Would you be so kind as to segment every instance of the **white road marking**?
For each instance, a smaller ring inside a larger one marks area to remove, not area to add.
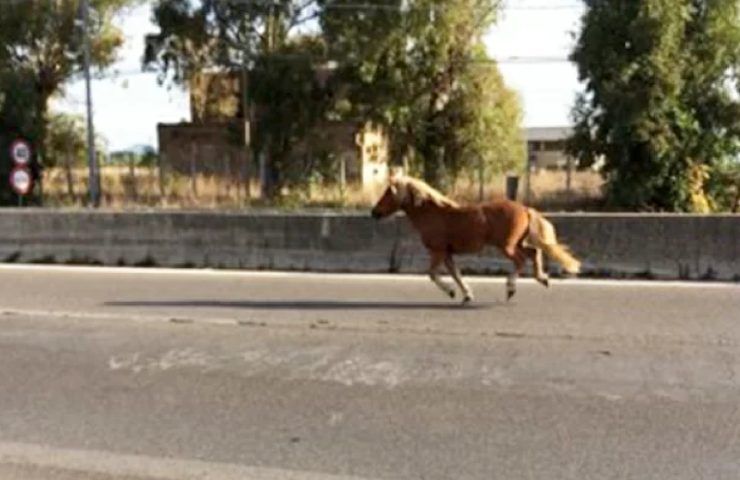
[[[54,319],[89,320],[126,321],[145,323],[204,323],[212,325],[218,325],[233,326],[241,324],[239,320],[232,318],[220,318],[216,317],[200,318],[185,318],[179,315],[175,316],[169,315],[144,315],[137,313],[117,313],[74,311],[25,309],[8,308],[0,310],[0,316],[15,317],[36,317]]]
[[[429,282],[428,275],[406,274],[386,274],[303,272],[281,271],[268,271],[204,269],[150,268],[86,266],[19,264],[0,264],[0,271],[46,272],[71,274],[113,274],[147,276],[176,276],[229,277],[255,279],[263,278],[290,279],[313,281],[321,280],[338,281],[388,281]],[[668,288],[739,288],[740,284],[735,282],[668,281],[662,280],[622,280],[571,278],[573,279],[551,279],[551,283],[563,286],[643,287]],[[466,276],[466,280],[474,284],[504,284],[507,277]],[[527,278],[518,281],[528,283],[534,283],[535,279]]]
[[[0,465],[16,465],[58,469],[117,476],[129,476],[165,480],[347,480],[371,480],[367,478],[273,468],[255,467],[233,464],[182,459],[162,458],[150,456],[121,454],[103,451],[66,449],[24,443],[2,442],[0,446]]]

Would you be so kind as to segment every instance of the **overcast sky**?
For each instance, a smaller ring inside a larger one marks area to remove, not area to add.
[[[507,0],[503,15],[497,26],[487,35],[486,40],[491,56],[501,60],[500,69],[508,85],[519,92],[525,109],[524,127],[539,126],[561,126],[569,124],[569,112],[579,86],[574,66],[565,60],[573,45],[572,33],[576,32],[583,9],[578,0]],[[113,70],[121,73],[117,77],[94,81],[93,85],[94,117],[97,131],[106,138],[112,151],[127,148],[137,144],[148,144],[156,146],[156,123],[176,122],[189,119],[188,97],[181,89],[158,86],[155,75],[140,73],[144,34],[157,30],[150,21],[150,6],[144,5],[134,10],[119,20],[126,35],[126,43]],[[78,81],[67,86],[65,98],[56,102],[56,109],[84,113],[84,85]]]

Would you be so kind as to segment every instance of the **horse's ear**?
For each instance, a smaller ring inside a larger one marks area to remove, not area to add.
[[[390,167],[389,172],[389,181],[392,183],[403,176],[403,171],[402,167],[392,166],[394,167]]]

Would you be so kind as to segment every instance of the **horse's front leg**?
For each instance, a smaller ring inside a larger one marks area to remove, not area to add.
[[[467,284],[463,280],[460,272],[451,255],[445,256],[445,264],[450,274],[463,293],[463,298],[462,303],[467,304],[473,300],[473,295],[471,290]]]
[[[455,298],[455,289],[441,280],[438,275],[438,268],[444,260],[446,256],[446,254],[442,252],[430,252],[430,260],[429,275],[431,280],[446,294],[451,298]]]

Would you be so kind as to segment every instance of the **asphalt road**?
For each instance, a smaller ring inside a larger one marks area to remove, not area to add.
[[[0,266],[0,480],[301,479],[740,479],[740,284],[556,281],[550,290],[525,280],[513,302],[505,303],[502,279],[472,281],[477,301],[466,309],[447,299],[429,282],[421,277],[119,270]]]

